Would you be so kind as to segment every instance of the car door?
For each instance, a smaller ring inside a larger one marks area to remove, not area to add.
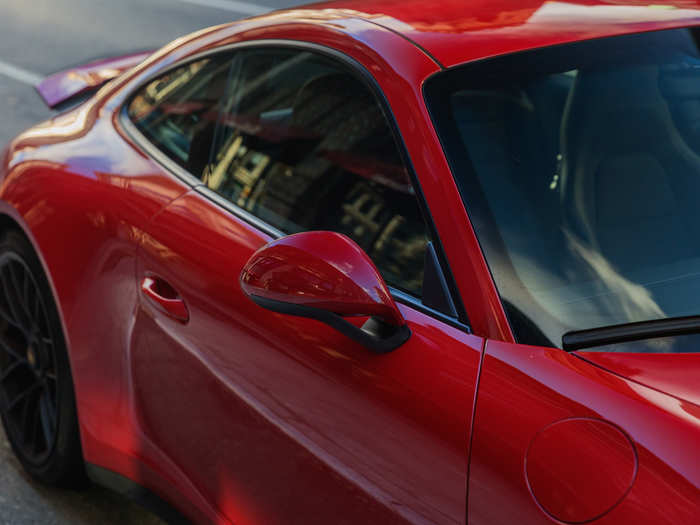
[[[183,475],[216,512],[237,523],[463,523],[466,518],[467,455],[477,376],[483,342],[459,320],[436,254],[437,238],[431,235],[387,110],[359,65],[313,49],[275,45],[238,50],[231,65],[231,80],[214,135],[211,156],[201,172],[202,183],[157,214],[143,238],[138,278],[162,299],[143,296],[132,340],[131,359],[136,414],[143,433],[143,450],[159,450],[151,457],[176,478]],[[267,311],[253,303],[240,290],[239,274],[252,253],[276,237],[308,230],[332,230],[349,236],[367,252],[389,285],[413,335],[395,351],[380,356],[319,321]]]

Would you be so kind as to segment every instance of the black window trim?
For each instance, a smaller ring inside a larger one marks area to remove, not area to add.
[[[308,50],[339,61],[358,76],[371,91],[377,100],[395,139],[402,160],[408,172],[422,216],[435,247],[441,269],[457,312],[457,317],[452,317],[425,305],[417,298],[392,286],[387,285],[392,296],[395,300],[467,333],[472,333],[471,327],[437,230],[399,128],[383,92],[370,72],[354,59],[333,48],[305,41],[278,39],[261,39],[229,44],[184,57],[155,72],[140,79],[133,87],[129,87],[129,93],[121,103],[118,120],[135,144],[158,163],[165,170],[183,182],[193,190],[274,239],[286,236],[286,234],[226,199],[204,185],[201,180],[190,173],[156,147],[136,126],[129,118],[127,108],[135,93],[152,81],[172,70],[209,56],[252,47],[269,47]]]

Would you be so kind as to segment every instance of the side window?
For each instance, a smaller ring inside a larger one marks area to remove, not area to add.
[[[169,157],[195,176],[200,177],[204,168],[208,162],[221,101],[225,93],[230,71],[231,55],[214,58],[207,58],[192,62],[179,68],[170,71],[143,87],[132,99],[127,108],[128,116],[135,125],[149,140]]]
[[[417,297],[421,296],[427,233],[409,177],[386,119],[375,97],[365,84],[331,60],[313,53],[275,49],[242,51],[232,67],[232,88],[224,104],[220,128],[217,132],[211,165],[204,171],[203,184],[286,234],[309,230],[330,230],[344,233],[356,241],[371,257],[388,283]]]

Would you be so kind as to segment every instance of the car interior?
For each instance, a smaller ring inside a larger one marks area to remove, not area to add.
[[[538,325],[554,345],[559,345],[563,331],[696,313],[700,278],[700,244],[694,241],[700,232],[700,211],[696,202],[700,189],[700,158],[699,125],[700,97],[696,88],[700,73],[700,57],[689,29],[622,38],[608,44],[615,49],[606,60],[585,60],[594,54],[589,52],[572,68],[510,80],[502,86],[461,90],[452,94],[452,109],[457,126],[492,218],[475,218],[475,228],[486,236],[490,219],[495,225],[508,261],[486,254],[501,294],[518,309],[537,313]],[[640,44],[653,52],[640,52]],[[516,276],[509,283],[504,275]]]

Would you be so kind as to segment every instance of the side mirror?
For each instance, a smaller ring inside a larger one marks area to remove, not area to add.
[[[277,312],[316,319],[327,324],[377,353],[389,352],[404,343],[410,336],[410,331],[374,264],[356,243],[344,235],[326,231],[310,231],[287,236],[268,243],[252,255],[241,272],[240,283],[245,294],[259,306]],[[361,328],[342,319],[349,316],[370,316]]]

